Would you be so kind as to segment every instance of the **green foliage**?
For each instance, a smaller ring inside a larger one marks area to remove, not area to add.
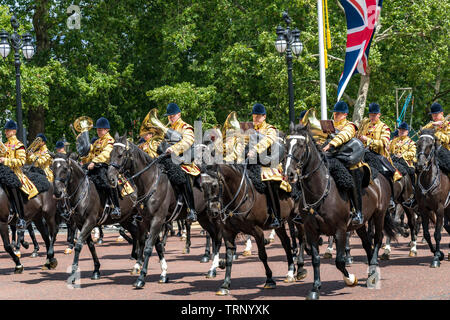
[[[0,6],[0,28],[12,32],[9,20],[11,14],[6,5],[13,9],[21,24],[20,34],[30,30],[36,40],[37,53],[31,62],[22,62],[22,92],[24,113],[45,112],[45,130],[51,146],[64,135],[70,141],[75,141],[69,126],[78,116],[87,115],[95,120],[102,115],[109,119],[114,131],[127,132],[136,137],[142,120],[151,108],[157,107],[161,116],[168,102],[177,102],[182,109],[184,119],[191,123],[201,116],[206,128],[222,123],[230,111],[237,111],[241,121],[249,121],[251,108],[255,102],[262,102],[268,110],[268,122],[286,131],[288,126],[288,102],[287,69],[285,56],[277,53],[274,46],[276,25],[286,26],[280,14],[287,8],[292,19],[292,28],[300,28],[304,51],[300,57],[294,58],[293,69],[296,114],[310,107],[320,110],[319,69],[316,0],[206,0],[202,1],[180,0],[69,1],[65,0],[4,0]],[[450,5],[449,1],[425,1],[401,0],[396,1],[384,1],[381,16],[381,27],[372,45],[369,62],[371,70],[368,102],[377,101],[382,107],[384,120],[393,128],[395,119],[395,87],[412,87],[414,96],[414,129],[428,121],[428,108],[435,99],[448,111],[449,93],[449,26]],[[346,30],[345,16],[337,1],[328,1],[329,17],[332,41],[326,73],[328,110],[331,110],[336,100],[338,80],[342,71],[345,52]],[[14,57],[11,53],[6,60],[0,62],[0,110],[8,109],[15,113],[15,82]],[[81,10],[81,28],[70,30],[67,26],[67,8],[72,4],[79,5]],[[357,98],[360,76],[356,75],[351,80],[345,92],[353,101]],[[28,117],[24,116],[26,126]]]

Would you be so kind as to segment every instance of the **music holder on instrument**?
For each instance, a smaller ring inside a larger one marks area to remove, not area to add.
[[[328,134],[335,133],[336,131],[332,120],[320,120],[320,122],[321,128],[323,132]]]

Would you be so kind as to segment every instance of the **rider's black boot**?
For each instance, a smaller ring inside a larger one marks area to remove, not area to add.
[[[354,187],[352,189],[350,194],[355,211],[354,215],[352,217],[352,226],[359,226],[363,224],[362,205],[362,190],[361,192],[362,184],[362,173],[359,168],[354,170],[350,170],[350,172],[353,178],[354,183]]]
[[[113,206],[113,208],[110,214],[112,219],[119,219],[121,216],[120,203],[119,205],[118,189],[116,188],[111,188],[110,191],[111,198]]]
[[[19,217],[17,222],[16,227],[18,231],[25,230],[26,228],[26,222],[24,216],[24,210],[23,199],[19,189],[17,188],[11,188],[10,191],[12,198],[14,202],[14,205],[17,211]]]
[[[193,222],[197,221],[197,214],[195,210],[195,206],[194,197],[193,191],[190,179],[189,177],[186,177],[186,181],[183,186],[183,194],[186,200],[188,208],[188,214],[186,219],[191,222]]]
[[[273,220],[269,226],[270,228],[275,229],[281,227],[280,216],[280,204],[278,192],[278,186],[276,183],[272,183],[269,181],[266,185],[266,197],[268,200],[269,211],[271,208]]]

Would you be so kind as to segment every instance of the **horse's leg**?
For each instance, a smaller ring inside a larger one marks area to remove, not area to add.
[[[379,214],[374,214],[374,218],[373,220],[375,228],[374,241],[374,247],[372,251],[372,256],[369,260],[369,269],[367,282],[366,284],[368,288],[377,288],[380,279],[380,275],[378,271],[378,259],[379,251],[382,246],[383,234],[383,230],[385,215],[377,213]],[[385,214],[390,214],[387,210]]]
[[[335,233],[336,243],[336,257],[335,264],[338,270],[342,272],[344,280],[347,286],[355,286],[358,281],[356,277],[352,274],[349,274],[346,268],[345,252],[346,240],[348,234],[345,230],[339,229]]]
[[[231,281],[231,272],[233,260],[233,257],[236,251],[236,246],[235,242],[236,234],[224,231],[223,236],[224,234],[224,239],[226,247],[226,260],[225,265],[226,269],[224,282],[216,293],[216,295],[224,296],[229,294],[229,292]],[[264,242],[264,236],[263,239]]]
[[[383,255],[379,258],[382,260],[388,260],[390,259],[391,247],[391,237],[388,235],[386,235],[386,242],[384,247],[384,251]]]
[[[264,266],[266,275],[266,282],[264,286],[265,289],[272,289],[276,288],[276,284],[272,277],[272,272],[268,264],[267,259],[267,253],[265,247],[264,238],[264,234],[261,228],[256,227],[253,235],[258,248],[258,255]],[[288,258],[288,262],[289,270],[294,268],[293,260],[292,258],[292,254],[290,250],[289,240],[287,239],[287,235],[285,230],[283,226],[285,236],[284,241],[285,246],[287,240],[287,246],[288,252],[285,247],[286,254]],[[283,228],[277,228],[282,232],[281,229]],[[293,276],[293,269],[292,271],[292,278]]]
[[[252,247],[251,236],[249,235],[247,235],[246,240],[246,246],[242,255],[245,256],[251,256],[251,251]]]
[[[98,227],[99,231],[99,237],[97,241],[97,244],[103,244],[104,233],[103,232],[103,226],[100,226]]]
[[[42,270],[48,270],[53,269],[53,265],[56,269],[57,262],[55,262],[53,248],[51,245],[51,242],[47,225],[44,222],[43,218],[38,218],[32,221],[34,222],[34,223],[44,241],[46,249],[47,255],[46,253],[47,258],[45,263],[42,267]]]
[[[91,278],[92,280],[96,280],[100,279],[100,264],[96,251],[94,243],[91,236],[90,232],[89,231],[88,236],[86,241],[91,254],[93,259],[94,265],[94,269],[93,274]]]
[[[206,241],[205,248],[205,252],[203,256],[200,261],[202,263],[206,263],[210,261],[210,257],[211,253],[210,251],[211,241],[211,237],[209,233],[210,232],[206,232],[206,237],[205,235]]]
[[[435,247],[434,257],[430,267],[435,268],[440,267],[440,261],[444,260],[444,255],[442,251],[440,251],[441,232],[443,225],[444,209],[442,205],[438,205],[440,206],[436,212],[436,222],[434,234],[434,238],[436,243],[436,249]]]
[[[350,266],[353,262],[353,258],[350,253],[351,247],[350,249],[350,244],[351,232],[347,232],[346,235],[345,252],[345,256],[346,266]]]
[[[407,216],[408,222],[408,226],[410,230],[411,237],[410,248],[409,256],[412,257],[416,257],[417,255],[417,236],[415,231],[416,221],[415,214],[412,208],[404,207],[405,212]]]
[[[14,253],[14,247],[10,242],[8,227],[9,226],[5,223],[0,223],[0,234],[2,238],[4,246],[5,251],[10,255],[13,260],[15,264],[15,268],[14,273],[19,274],[17,273],[22,273],[24,268],[20,261],[19,257]]]
[[[297,271],[296,280],[300,281],[300,280],[304,279],[307,275],[307,271],[304,267],[304,261],[305,245],[306,245],[305,241],[305,237],[303,227],[296,224],[297,230],[297,236],[299,243],[299,248],[297,258]]]
[[[450,236],[450,227],[449,220],[450,220],[448,216],[447,215],[446,213],[444,216],[444,228]],[[448,259],[450,262],[450,251],[448,254]],[[450,247],[450,242],[449,244],[449,249]]]
[[[73,250],[75,242],[75,236],[77,228],[75,223],[71,222],[73,223],[66,223],[67,229],[67,236],[68,248],[65,249],[64,254],[71,254]]]
[[[157,253],[160,261],[161,271],[161,273],[159,283],[168,283],[169,279],[167,275],[167,269],[168,271],[167,263],[164,256],[164,248],[165,244],[161,241],[160,242],[159,236],[156,240],[155,247]],[[168,228],[165,233],[168,234],[169,230]]]
[[[32,224],[30,223],[28,227],[28,230],[33,243],[34,249],[31,256],[33,258],[38,257],[38,252],[40,248],[34,232]]]
[[[138,226],[136,229],[136,262],[131,272],[131,275],[137,275],[140,273],[143,262],[143,253],[145,245],[146,236],[146,232],[144,231],[142,227]]]
[[[138,278],[133,285],[136,289],[140,289],[144,287],[145,283],[145,276],[147,275],[148,265],[149,260],[154,246],[156,242],[163,225],[163,220],[158,217],[154,217],[151,223],[150,227],[150,231],[147,239],[145,242],[144,255],[144,259],[139,277]]]
[[[82,227],[75,244],[74,249],[74,257],[73,261],[71,274],[68,279],[68,283],[75,283],[76,277],[76,272],[78,271],[79,257],[84,243],[90,235],[95,226],[95,220],[91,219],[86,221]],[[92,238],[91,239],[93,242]]]
[[[219,254],[222,243],[222,237],[221,233],[217,230],[214,230],[216,231],[212,233],[211,239],[212,238],[213,260],[212,264],[206,276],[206,278],[215,278],[217,273],[216,274],[216,270],[219,265],[220,260],[219,258]]]
[[[281,227],[282,228],[277,228],[275,231],[279,238],[285,251],[288,263],[288,273],[284,282],[295,282],[294,271],[295,273],[295,265],[293,259],[292,249],[290,241],[289,236],[288,236],[285,228]],[[295,242],[295,237],[294,240]]]
[[[365,226],[362,226],[356,230],[356,232],[360,239],[361,239],[362,245],[366,253],[367,259],[367,263],[369,264],[371,260],[373,255],[373,251],[372,244],[369,233]]]
[[[191,223],[187,221],[186,222],[186,235],[185,248],[183,249],[183,253],[189,254],[190,253],[191,239]]]
[[[308,241],[311,248],[312,262],[314,273],[314,278],[313,287],[306,297],[307,300],[315,300],[319,299],[320,295],[321,284],[320,277],[320,266],[319,243],[318,245],[319,238],[319,234],[314,235],[307,235]],[[344,266],[345,268],[345,261]]]
[[[422,218],[423,237],[424,237],[430,249],[430,250],[433,254],[435,253],[435,249],[434,246],[431,241],[431,236],[429,230],[429,218],[428,214],[425,214]]]
[[[297,258],[298,252],[298,247],[296,239],[296,229],[295,225],[290,218],[289,220],[288,218],[288,224],[291,240],[291,245],[294,262]]]
[[[334,236],[329,236],[328,239],[328,246],[325,253],[324,252],[323,258],[326,259],[330,259],[332,258],[333,246],[334,240]]]

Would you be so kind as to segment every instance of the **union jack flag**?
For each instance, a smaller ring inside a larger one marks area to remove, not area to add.
[[[339,101],[352,75],[356,73],[366,74],[370,46],[380,14],[383,0],[340,0],[345,12],[347,23],[347,36],[346,53],[344,66],[344,70],[340,78],[338,86],[338,96],[337,101]]]

